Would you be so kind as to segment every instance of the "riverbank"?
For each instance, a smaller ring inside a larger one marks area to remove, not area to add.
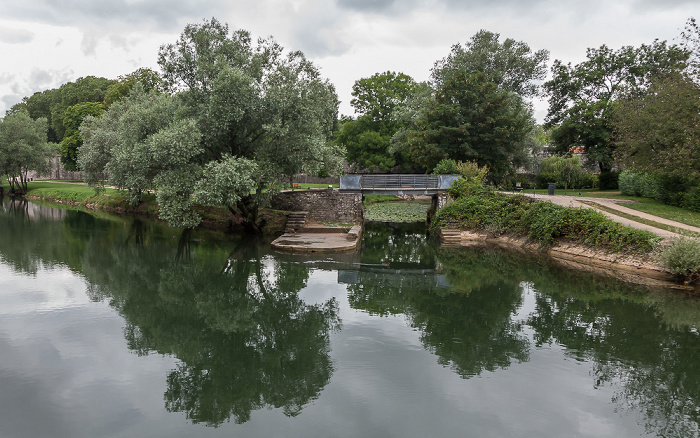
[[[494,246],[518,252],[544,254],[550,257],[559,264],[566,267],[616,278],[632,283],[653,287],[662,287],[675,289],[693,293],[700,293],[700,288],[698,284],[692,285],[680,283],[668,270],[663,267],[656,256],[652,253],[618,253],[588,247],[565,241],[559,241],[549,247],[543,247],[524,238],[504,235],[494,236],[487,233],[459,229],[441,228],[439,234],[442,245],[448,247],[481,247]]]

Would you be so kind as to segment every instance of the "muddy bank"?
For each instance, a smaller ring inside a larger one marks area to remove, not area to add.
[[[615,253],[592,249],[584,246],[560,242],[548,248],[543,248],[524,239],[508,236],[492,236],[485,233],[478,233],[466,230],[444,229],[440,229],[440,238],[443,245],[455,247],[486,246],[495,246],[517,251],[532,253],[545,254],[549,256],[557,263],[565,267],[617,278],[632,283],[653,287],[671,288],[685,291],[700,294],[700,285],[689,285],[679,283],[673,275],[662,267],[654,255],[626,254]]]

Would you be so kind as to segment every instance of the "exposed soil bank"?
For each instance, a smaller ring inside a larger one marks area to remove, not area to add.
[[[447,246],[495,246],[523,252],[535,252],[548,255],[556,262],[566,267],[614,277],[629,282],[654,287],[672,288],[694,293],[700,293],[700,285],[679,284],[674,276],[660,265],[653,255],[625,254],[608,252],[563,242],[559,242],[549,248],[543,248],[524,239],[507,236],[494,237],[484,233],[478,233],[466,230],[460,230],[440,228],[440,241]]]

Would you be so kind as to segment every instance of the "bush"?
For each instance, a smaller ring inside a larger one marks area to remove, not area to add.
[[[621,194],[629,196],[636,196],[650,198],[655,198],[657,184],[655,179],[649,175],[645,174],[639,174],[626,170],[621,172],[618,179],[618,184]]]
[[[700,212],[700,184],[687,192],[685,197],[684,204],[684,208],[694,211]]]
[[[697,280],[700,276],[700,240],[682,237],[673,240],[671,244],[661,253],[660,258],[664,267],[674,274],[689,282]]]
[[[552,182],[557,182],[557,176],[555,172],[541,172],[535,176],[535,180],[536,188],[540,189],[544,189],[548,188],[548,184]]]
[[[600,190],[613,190],[618,189],[618,184],[619,172],[601,172],[598,177],[598,181]]]
[[[460,174],[457,162],[453,159],[443,159],[436,165],[432,172],[434,174],[449,175],[456,174]]]
[[[656,199],[662,203],[679,207],[683,207],[685,198],[685,193],[688,188],[688,182],[685,176],[677,174],[661,174],[657,176],[657,183],[658,181]]]
[[[508,233],[523,236],[544,246],[551,246],[557,239],[564,239],[592,247],[622,252],[649,252],[653,250],[659,238],[647,231],[633,229],[613,221],[601,213],[591,209],[566,208],[547,202],[534,202],[529,198],[522,196],[511,196],[494,193],[483,193],[478,195],[463,197],[448,205],[439,212],[432,226],[456,225],[466,228],[495,234]]]

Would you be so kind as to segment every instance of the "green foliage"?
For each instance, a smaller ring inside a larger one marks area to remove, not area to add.
[[[358,114],[369,117],[371,121],[391,124],[394,110],[398,107],[404,105],[416,90],[417,84],[412,77],[400,72],[387,71],[383,73],[377,73],[370,77],[356,80],[352,88],[352,93],[353,98],[350,103]]]
[[[61,162],[67,170],[73,171],[78,170],[77,165],[77,152],[83,142],[79,129],[83,119],[87,116],[99,117],[103,111],[102,104],[95,102],[77,104],[67,108],[64,113],[63,124],[65,130],[64,137],[59,146],[61,158]]]
[[[620,192],[624,195],[651,198],[655,198],[657,184],[654,178],[647,174],[637,173],[627,170],[625,170],[619,174],[618,185]]]
[[[140,68],[126,75],[119,76],[118,81],[110,86],[105,93],[103,104],[106,109],[115,102],[129,95],[134,86],[139,83],[146,92],[153,91],[161,92],[164,91],[163,82],[159,74],[154,70],[147,68]]]
[[[397,201],[391,202],[384,202],[366,203],[364,207],[364,219],[367,221],[390,222],[394,223],[415,222],[425,222],[427,217],[427,212],[430,206],[430,203],[425,203]]]
[[[109,175],[111,184],[129,191],[132,205],[139,204],[143,192],[157,190],[161,217],[174,226],[192,227],[198,223],[198,217],[191,212],[191,194],[195,183],[202,170],[193,160],[202,154],[200,140],[201,136],[192,118],[179,119],[181,108],[177,99],[166,94],[159,94],[153,91],[146,93],[138,84],[126,99],[116,102],[99,119],[88,116],[80,128],[85,142],[78,152],[78,163],[90,185],[99,186],[105,174]]]
[[[640,252],[647,253],[653,250],[659,239],[652,233],[627,227],[615,222],[593,209],[566,208],[547,202],[536,202],[524,196],[509,196],[491,192],[461,198],[449,204],[439,212],[433,226],[456,226],[498,235],[506,233],[525,237],[544,246],[550,246],[559,240],[565,240],[592,247],[621,252]]]
[[[454,159],[447,158],[440,161],[433,169],[432,174],[444,175],[457,174],[459,173],[459,169],[457,163]]]
[[[639,172],[658,173],[682,172],[700,175],[700,158],[697,152],[700,148],[700,131],[697,126],[700,109],[700,85],[691,79],[680,74],[673,74],[654,78],[648,90],[643,93],[635,92],[618,101],[614,107],[613,118],[617,139],[616,160],[629,168]]]
[[[518,96],[499,89],[495,83],[489,81],[484,73],[472,73],[457,69],[451,76],[447,77],[426,107],[408,135],[409,153],[413,160],[425,168],[431,170],[442,160],[446,158],[462,161],[475,161],[481,166],[488,166],[492,172],[491,177],[496,181],[512,170],[511,158],[518,153],[524,139],[534,126],[530,109],[526,107]]]
[[[50,165],[50,160],[56,152],[55,148],[50,144],[46,142],[47,122],[45,118],[33,120],[25,110],[9,115],[0,120],[0,177],[6,177],[9,183],[11,193],[25,194],[27,190],[28,172],[33,170],[41,173],[46,172]]]
[[[387,172],[397,163],[393,155],[389,152],[391,136],[388,131],[381,132],[375,129],[383,129],[378,122],[372,122],[369,116],[363,116],[355,120],[345,120],[341,122],[340,130],[336,132],[336,140],[337,144],[344,146],[347,152],[347,159],[354,169]]]
[[[689,282],[697,280],[700,276],[700,240],[690,238],[680,237],[672,241],[669,246],[662,251],[660,258],[665,268],[674,274]]]
[[[597,49],[588,49],[586,60],[572,67],[556,60],[552,68],[553,78],[543,85],[549,98],[549,106],[546,128],[556,127],[552,133],[552,140],[560,152],[564,153],[569,151],[571,147],[583,147],[589,159],[597,162],[601,172],[609,172],[613,164],[613,155],[616,145],[613,141],[613,126],[611,111],[614,102],[622,95],[629,92],[639,92],[647,88],[651,79],[656,75],[677,71],[683,68],[688,52],[676,46],[667,46],[666,42],[656,41],[650,45],[642,45],[637,48],[626,46],[614,51],[604,45]],[[601,189],[605,182],[601,180]]]
[[[384,73],[378,73],[368,78],[363,78],[356,81],[353,87],[351,104],[359,115],[356,120],[348,119],[343,119],[339,130],[336,134],[336,143],[345,147],[347,151],[347,160],[356,170],[378,170],[384,172],[388,171],[397,164],[401,165],[403,160],[401,155],[390,150],[391,137],[407,123],[396,117],[394,113],[397,109],[406,105],[420,86],[408,75],[388,71]]]
[[[619,172],[611,171],[601,171],[598,177],[599,190],[613,190],[618,189]]]
[[[462,176],[454,181],[448,190],[448,194],[454,199],[471,196],[477,194],[490,192],[492,189],[485,186],[485,183],[489,170],[488,166],[480,166],[475,162],[455,162],[456,172]]]
[[[198,163],[223,162],[229,157],[252,160],[257,163],[256,192],[230,208],[240,211],[252,230],[259,231],[257,211],[269,196],[269,192],[298,173],[316,174],[323,167],[331,173],[338,172],[343,158],[342,150],[329,141],[337,116],[338,100],[333,85],[321,77],[318,68],[298,51],[285,53],[282,47],[272,39],[263,39],[254,44],[248,32],[240,29],[229,34],[228,26],[213,19],[198,25],[187,25],[176,43],[161,46],[158,62],[162,69],[164,83],[169,91],[177,92],[184,105],[184,113],[193,118],[202,136],[203,155],[198,159]]]
[[[58,88],[35,93],[29,97],[25,97],[21,103],[14,106],[11,112],[16,112],[22,109],[26,109],[32,119],[46,118],[48,123],[47,140],[51,142],[59,143],[64,139],[66,128],[63,123],[67,108],[78,104],[92,102],[99,103],[103,102],[107,89],[117,81],[93,76],[87,76],[78,79],[74,82],[69,82]]]
[[[564,184],[565,196],[569,187],[573,188],[580,185],[585,175],[579,156],[565,155],[567,156],[552,156],[545,159],[541,162],[541,169],[547,176],[552,175],[556,176],[556,181]]]
[[[508,38],[502,43],[498,42],[501,35],[481,29],[463,46],[459,43],[453,46],[450,54],[445,58],[436,62],[432,72],[433,81],[439,86],[457,71],[483,72],[489,81],[497,84],[501,89],[509,91],[524,97],[532,97],[538,95],[538,88],[537,81],[545,79],[549,54],[548,50],[539,50],[533,53],[526,43]]]

